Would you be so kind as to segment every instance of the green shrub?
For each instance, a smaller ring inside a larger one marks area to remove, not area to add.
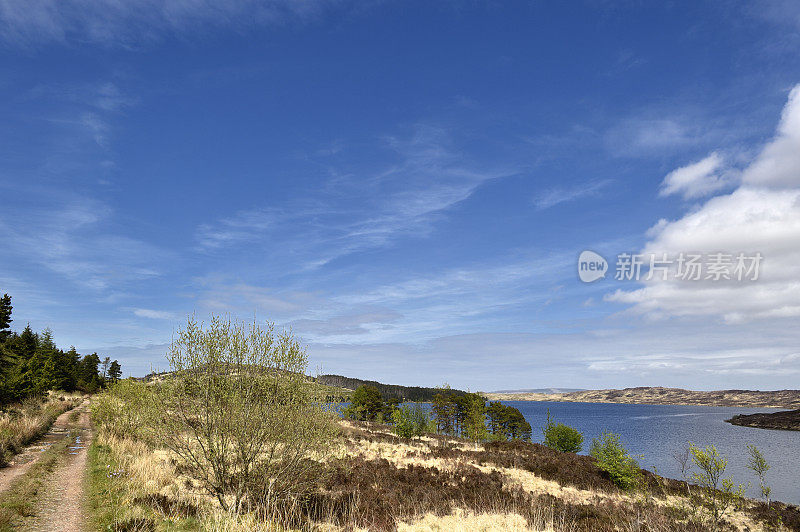
[[[152,433],[150,429],[152,418],[159,406],[154,400],[154,390],[153,386],[127,379],[113,384],[105,391],[94,398],[92,402],[91,414],[93,422],[104,430],[119,437],[126,437],[143,441],[152,445]]]
[[[410,438],[423,435],[430,430],[431,423],[428,415],[424,408],[418,404],[412,405],[405,405],[394,410],[391,415],[394,426],[394,432],[399,436],[405,438]]]
[[[583,436],[580,432],[571,427],[561,423],[553,423],[551,420],[549,410],[547,411],[547,422],[543,430],[544,440],[544,445],[552,449],[562,452],[578,453],[582,450]]]
[[[611,432],[605,432],[599,437],[593,439],[589,454],[596,459],[599,467],[608,473],[612,481],[619,487],[626,490],[633,488],[638,482],[640,475],[640,470],[635,459],[630,456],[622,444],[619,435]]]

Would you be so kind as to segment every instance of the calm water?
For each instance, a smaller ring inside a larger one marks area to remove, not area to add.
[[[772,487],[772,499],[796,504],[800,503],[800,431],[778,431],[735,426],[723,421],[735,415],[771,411],[771,409],[691,406],[611,404],[594,403],[504,401],[504,403],[518,408],[533,428],[533,441],[541,441],[541,429],[544,424],[548,407],[554,420],[572,426],[584,434],[585,454],[593,437],[606,430],[620,434],[624,443],[631,454],[644,456],[639,460],[641,467],[652,470],[656,466],[660,475],[680,479],[680,470],[671,454],[682,449],[687,440],[701,446],[712,444],[728,459],[727,476],[731,474],[736,482],[744,483],[750,481],[749,497],[758,497],[757,479],[747,468],[747,444],[754,444],[762,451],[771,467],[767,475],[768,484]]]

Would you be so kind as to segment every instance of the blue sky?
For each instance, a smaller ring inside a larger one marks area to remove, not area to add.
[[[29,2],[0,1],[0,290],[14,296],[16,326],[51,327],[59,344],[118,358],[129,375],[165,368],[165,347],[188,313],[257,316],[291,328],[307,343],[313,370],[399,383],[476,389],[660,385],[699,388],[794,388],[800,371],[800,159],[800,18],[794,2],[464,2],[230,1],[220,5],[200,0],[40,0]],[[624,251],[760,251],[766,259],[759,283],[719,286],[613,281],[579,282],[576,258],[586,248],[610,258]]]

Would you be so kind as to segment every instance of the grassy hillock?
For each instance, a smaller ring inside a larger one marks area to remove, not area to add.
[[[332,382],[309,376],[305,376],[306,383],[310,387],[312,396],[318,401],[331,403],[342,402],[348,402],[352,396],[354,389],[333,384]],[[149,384],[156,384],[172,378],[176,376],[176,372],[170,371],[154,373],[147,374],[145,377],[134,379]]]

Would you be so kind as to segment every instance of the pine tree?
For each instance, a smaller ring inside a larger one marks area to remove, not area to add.
[[[0,343],[4,342],[11,334],[10,325],[13,320],[11,319],[12,311],[11,297],[6,292],[0,300]]]
[[[28,365],[28,373],[30,373],[34,393],[38,395],[43,394],[49,390],[58,388],[57,387],[59,377],[58,372],[57,349],[52,337],[52,331],[46,328],[41,335],[35,352]]]
[[[8,339],[12,334],[9,328],[12,321],[11,316],[12,312],[11,299],[8,294],[4,294],[0,301],[0,404],[7,401],[11,392],[9,388],[9,383],[11,374],[17,362],[16,358],[13,353],[6,344]]]
[[[108,371],[108,376],[112,382],[117,382],[120,378],[122,373],[120,364],[115,359],[110,365]]]

